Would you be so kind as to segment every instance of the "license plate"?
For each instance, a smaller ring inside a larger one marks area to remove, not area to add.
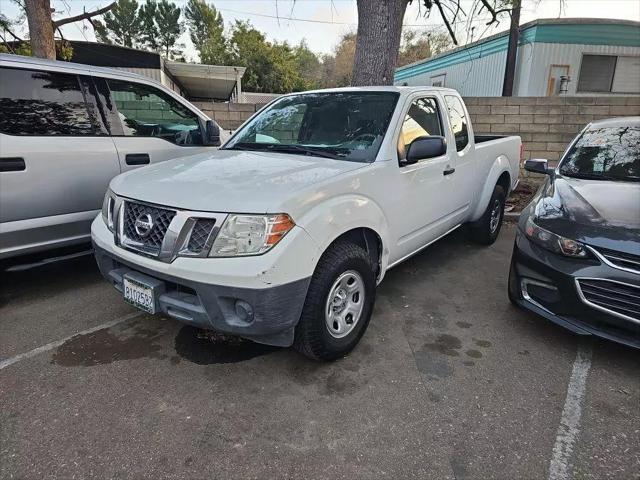
[[[125,277],[123,280],[123,295],[126,302],[146,312],[153,314],[155,313],[155,301],[152,288],[142,283]]]

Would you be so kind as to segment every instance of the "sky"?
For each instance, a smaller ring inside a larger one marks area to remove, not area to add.
[[[218,8],[223,16],[227,27],[236,20],[248,20],[258,29],[264,32],[269,40],[286,41],[294,45],[304,39],[312,50],[318,53],[330,53],[342,35],[357,29],[357,9],[355,0],[207,0]],[[576,17],[613,18],[640,21],[640,0],[522,0],[521,24],[539,18]],[[424,31],[446,31],[438,12],[434,9],[429,18],[425,18],[425,10],[420,0],[413,0],[407,10],[404,20],[405,29]],[[461,42],[470,41],[469,32],[473,26],[473,40],[508,29],[509,19],[506,14],[498,25],[486,27],[486,18],[475,18],[471,24],[461,20],[454,26]],[[54,19],[96,9],[108,4],[111,0],[50,0],[56,12]],[[67,25],[63,28],[64,38],[78,40],[96,40],[91,26],[86,22]],[[0,0],[0,12],[14,19],[20,12],[13,0]],[[197,57],[186,33],[180,40],[186,47],[187,60],[195,61]],[[463,8],[468,12],[475,0],[461,0]],[[172,0],[183,8],[187,0]]]

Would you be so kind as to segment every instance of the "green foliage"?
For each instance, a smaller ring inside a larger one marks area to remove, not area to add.
[[[191,41],[198,52],[202,63],[222,65],[226,64],[228,59],[227,50],[227,42],[224,35],[224,24],[222,16],[213,5],[209,5],[203,0],[189,0],[185,8],[184,12],[187,24],[189,29]]]
[[[138,11],[138,16],[140,23],[141,33],[140,37],[145,46],[151,50],[156,52],[160,50],[159,31],[158,25],[156,24],[157,8],[157,4],[155,0],[148,0],[145,4],[141,5]]]
[[[103,22],[94,19],[94,27],[97,39],[101,42],[111,44],[115,44],[130,47],[139,46],[142,42],[143,23],[141,20],[139,12],[138,3],[136,0],[118,0],[117,5],[114,10],[106,13],[103,18]]]
[[[397,62],[398,67],[426,59],[453,48],[453,43],[448,33],[444,32],[418,32],[414,30],[407,30],[403,35]]]
[[[158,42],[164,53],[167,58],[172,58],[179,55],[178,48],[176,44],[177,40],[184,30],[182,22],[180,21],[181,9],[167,0],[160,0],[157,6],[157,12],[155,19],[159,33],[159,38]]]

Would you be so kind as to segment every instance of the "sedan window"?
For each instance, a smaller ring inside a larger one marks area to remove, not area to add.
[[[640,181],[640,127],[630,126],[616,127],[596,128],[585,131],[572,147],[561,162],[559,169],[562,175],[583,178],[614,180]]]

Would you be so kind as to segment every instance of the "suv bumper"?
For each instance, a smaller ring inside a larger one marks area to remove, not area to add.
[[[211,329],[247,338],[260,343],[278,346],[289,346],[293,343],[295,327],[299,321],[318,249],[305,232],[301,230],[295,239],[284,237],[292,251],[287,254],[287,259],[292,255],[297,260],[293,263],[280,259],[276,251],[257,257],[229,258],[179,258],[168,264],[142,256],[115,246],[112,236],[99,215],[91,228],[96,260],[102,274],[117,290],[122,291],[124,276],[140,280],[154,287],[156,306],[156,312],[165,314],[181,322],[201,328]],[[275,282],[275,274],[280,281],[287,276],[294,276],[294,272],[284,270],[295,264],[295,274],[303,277],[290,281]],[[280,262],[270,267],[265,264],[267,257],[271,257],[270,262]],[[286,246],[279,244],[276,248],[282,254]],[[299,249],[311,248],[302,255]]]

